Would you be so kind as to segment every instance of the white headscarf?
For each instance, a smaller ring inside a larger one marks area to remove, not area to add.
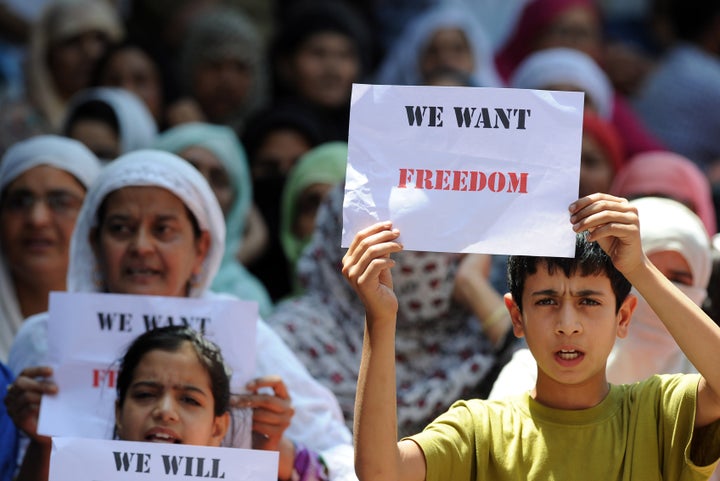
[[[0,195],[12,181],[29,170],[42,164],[70,173],[87,189],[99,174],[101,167],[97,157],[82,144],[74,140],[52,135],[41,135],[15,144],[5,153],[0,164]],[[14,338],[24,319],[17,300],[14,285],[4,255],[0,255],[0,359],[5,361]]]
[[[552,48],[539,51],[527,57],[517,68],[510,81],[510,86],[515,88],[532,89],[544,89],[554,84],[569,84],[577,87],[588,95],[596,109],[599,116],[607,120],[612,116],[613,94],[613,88],[607,76],[592,58],[579,50],[567,48]]]
[[[90,101],[99,101],[108,105],[114,111],[118,124],[119,130],[120,152],[122,154],[136,150],[150,148],[157,135],[157,125],[150,111],[143,101],[135,94],[122,88],[106,87],[97,87],[83,90],[74,95],[69,104],[65,118],[62,130],[67,133],[68,122],[73,116],[76,109]]]
[[[693,278],[692,286],[678,285],[681,290],[699,306],[704,301],[711,272],[711,253],[710,240],[700,218],[682,204],[671,199],[655,197],[643,197],[630,202],[638,211],[643,249],[647,254],[663,251],[674,251],[680,253],[689,265]],[[618,339],[608,361],[608,381],[615,383],[629,383],[644,379],[653,374],[695,372],[693,368],[673,338],[642,296],[633,288],[633,294],[638,297],[638,305],[632,317],[627,337],[623,339]]]
[[[116,190],[131,186],[154,186],[166,189],[181,199],[194,216],[201,230],[209,232],[211,240],[210,247],[203,264],[201,272],[189,293],[190,297],[203,297],[218,270],[223,255],[225,239],[225,225],[221,209],[213,192],[200,172],[182,158],[167,152],[156,150],[138,150],[122,156],[106,166],[100,176],[89,191],[81,209],[71,242],[68,278],[68,291],[97,292],[102,288],[102,282],[98,282],[99,265],[90,245],[89,236],[91,229],[97,226],[97,212],[106,196]]]
[[[472,12],[456,4],[440,4],[425,11],[408,24],[402,33],[396,40],[379,69],[375,83],[394,85],[420,85],[423,81],[418,64],[421,54],[434,33],[440,29],[449,28],[461,30],[466,37],[474,58],[474,71],[471,76],[477,87],[501,87],[502,82],[495,68],[493,55],[489,40],[485,36],[482,26],[476,20]]]

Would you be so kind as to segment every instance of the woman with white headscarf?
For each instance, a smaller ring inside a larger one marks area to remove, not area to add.
[[[514,88],[556,90],[575,90],[585,92],[586,96],[586,106],[597,113],[603,120],[611,120],[613,104],[613,89],[609,79],[605,73],[591,57],[577,49],[565,48],[552,48],[538,51],[530,55],[518,65],[510,80],[510,86]]]
[[[132,151],[151,147],[158,132],[157,124],[145,103],[136,94],[121,88],[97,87],[82,90],[73,96],[68,106],[62,128],[63,134],[82,142],[100,158],[109,161],[121,155]]]
[[[0,273],[0,360],[6,361],[14,337],[26,317],[47,310],[49,291],[65,289],[71,234],[86,190],[99,174],[100,164],[97,158],[79,142],[48,134],[17,143],[8,150],[0,163]]]
[[[501,86],[502,82],[495,69],[493,55],[490,44],[484,33],[483,28],[475,19],[473,13],[460,5],[448,4],[440,4],[421,13],[407,25],[386,56],[379,68],[375,81],[380,84],[405,85],[425,85],[429,75],[440,69],[451,69],[459,71],[469,76],[474,86],[495,87]]]
[[[671,199],[655,197],[642,197],[629,202],[637,209],[640,220],[640,231],[643,248],[649,259],[689,298],[697,305],[702,305],[707,295],[707,288],[711,272],[711,246],[709,237],[700,218],[684,205]],[[696,372],[663,324],[639,293],[633,288],[632,293],[639,299],[626,338],[618,339],[608,361],[608,380],[616,384],[634,382],[655,374]]]
[[[272,309],[272,301],[263,284],[244,267],[237,259],[236,254],[241,247],[252,203],[252,183],[245,150],[233,130],[228,127],[203,123],[188,123],[169,129],[158,137],[155,147],[179,155],[195,166],[205,176],[218,199],[224,215],[227,228],[224,253],[219,270],[212,283],[213,291],[230,293],[242,299],[258,302],[261,316],[267,316]]]
[[[107,292],[204,298],[218,297],[209,288],[220,265],[225,245],[225,226],[222,211],[212,190],[200,173],[186,161],[171,153],[155,150],[140,150],[122,156],[108,165],[89,191],[78,218],[71,245],[68,290],[72,292]],[[343,423],[337,402],[329,391],[316,382],[284,343],[262,320],[258,318],[256,344],[256,371],[259,377],[250,389],[255,394],[244,399],[245,405],[253,408],[253,430],[260,432],[253,447],[268,447],[279,442],[283,434],[294,441],[320,452],[330,472],[351,462],[349,432]],[[37,458],[47,447],[47,440],[35,433],[37,413],[27,401],[29,395],[37,400],[40,396],[58,390],[52,382],[36,380],[51,375],[51,369],[43,366],[47,351],[48,316],[44,313],[28,319],[19,333],[11,351],[9,365],[19,376],[14,383],[8,409],[16,424],[34,437],[25,458],[24,468],[34,468],[27,458]],[[276,390],[277,396],[255,392],[263,386]],[[264,423],[262,417],[273,417],[278,423]],[[292,404],[286,394],[292,391]]]

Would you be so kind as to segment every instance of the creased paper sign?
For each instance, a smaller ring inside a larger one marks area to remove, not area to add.
[[[258,314],[257,303],[228,298],[206,299],[94,293],[51,292],[49,303],[48,336],[48,364],[54,368],[53,378],[59,388],[58,395],[42,397],[39,419],[38,432],[45,435],[111,439],[114,425],[114,406],[118,361],[135,338],[149,329],[169,325],[187,325],[201,332],[220,347],[226,362],[232,370],[231,392],[243,392],[245,384],[253,378],[255,373],[256,329]]]
[[[278,463],[278,452],[232,448],[225,448],[140,442],[118,441],[57,437],[52,439],[52,447],[50,460],[49,481],[123,481],[154,480],[183,481],[196,479],[234,481],[277,481]]]
[[[379,221],[390,220],[401,233],[400,240],[407,250],[573,257],[575,238],[569,220],[568,205],[578,198],[584,93],[494,88],[395,86],[355,84],[352,91],[349,136],[349,149],[344,200],[342,246],[347,248],[357,232]]]

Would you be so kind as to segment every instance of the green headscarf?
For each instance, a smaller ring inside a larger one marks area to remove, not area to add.
[[[345,177],[348,152],[348,143],[339,141],[324,143],[310,150],[300,157],[289,173],[284,187],[281,208],[280,240],[284,251],[294,275],[295,266],[310,238],[298,238],[293,232],[293,224],[297,215],[298,200],[302,192],[312,184],[320,183],[334,185],[344,181]]]
[[[247,158],[243,147],[234,131],[229,127],[205,123],[187,123],[167,130],[158,137],[155,144],[156,148],[177,154],[192,146],[205,148],[218,158],[228,173],[234,190],[234,200],[226,216],[226,236],[225,249],[220,269],[211,286],[214,291],[231,293],[242,299],[258,301],[261,315],[266,316],[272,309],[272,303],[264,285],[245,268],[235,257],[241,245],[247,216],[252,203],[252,186]]]

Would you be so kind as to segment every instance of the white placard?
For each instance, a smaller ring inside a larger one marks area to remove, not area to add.
[[[49,476],[49,481],[102,481],[193,480],[202,479],[206,480],[221,479],[225,481],[276,481],[278,469],[278,452],[270,451],[139,442],[103,440],[76,438],[54,437],[52,441]]]
[[[253,378],[255,372],[256,330],[258,314],[257,303],[228,298],[205,299],[116,294],[51,292],[49,303],[48,338],[48,363],[54,368],[54,379],[59,389],[58,395],[42,397],[38,430],[42,435],[99,438],[112,438],[114,422],[115,385],[119,360],[131,342],[148,329],[172,324],[189,326],[200,331],[221,348],[226,363],[232,369],[231,388],[233,393],[245,392],[244,385]]]
[[[584,93],[496,88],[396,86],[354,84],[352,91],[349,136],[349,149],[344,201],[342,246],[347,248],[358,231],[379,221],[390,220],[401,233],[400,240],[408,250],[570,257],[574,256],[575,236],[569,221],[568,205],[578,198]]]

